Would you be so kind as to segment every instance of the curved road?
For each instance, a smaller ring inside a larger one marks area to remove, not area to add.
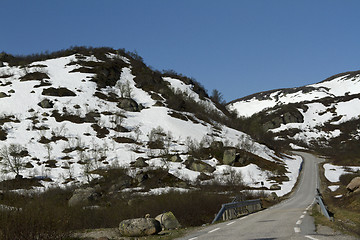
[[[314,240],[331,239],[336,239],[333,236],[316,235],[313,218],[309,216],[308,212],[314,200],[318,181],[318,177],[317,164],[322,160],[308,153],[296,152],[295,154],[301,155],[304,159],[303,170],[299,184],[297,188],[290,198],[270,208],[235,220],[212,225],[208,227],[179,239],[184,240],[219,240],[224,239],[228,240],[237,239],[264,240],[287,239],[310,239]],[[337,239],[348,239],[343,237]]]

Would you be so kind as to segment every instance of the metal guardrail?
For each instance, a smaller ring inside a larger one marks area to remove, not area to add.
[[[315,198],[317,203],[320,207],[322,214],[327,218],[329,219],[327,220],[333,221],[333,217],[331,217],[322,199],[321,194],[319,190],[320,189],[315,189],[317,190],[317,194]]]
[[[262,208],[260,199],[256,199],[254,200],[249,200],[237,202],[222,204],[222,206],[220,210],[212,222],[213,223],[214,223],[219,220],[222,216],[223,220],[227,220],[232,219],[237,217],[242,213],[246,214],[257,211],[261,210]]]

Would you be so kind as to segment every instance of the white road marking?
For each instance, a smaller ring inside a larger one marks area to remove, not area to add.
[[[220,229],[221,228],[216,228],[212,230],[207,233],[212,233]]]
[[[296,233],[300,233],[301,231],[299,227],[294,227],[294,232]]]
[[[306,235],[305,236],[305,237],[310,239],[313,240],[317,240],[319,239]]]
[[[296,223],[296,225],[300,225],[302,222],[302,220],[298,220]]]
[[[308,211],[304,211],[303,214],[306,214],[307,212]]]
[[[198,238],[196,237],[194,237],[189,239],[187,240],[194,240]]]
[[[306,216],[304,215],[302,215],[301,214],[300,219],[302,219]]]
[[[240,219],[245,219],[249,216],[244,216],[246,217],[244,217]]]
[[[225,225],[227,225],[227,226],[231,225],[235,223],[235,221],[231,222]]]

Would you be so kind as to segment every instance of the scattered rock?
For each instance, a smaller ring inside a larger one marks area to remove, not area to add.
[[[195,160],[188,163],[187,162],[187,167],[191,170],[201,172],[206,172],[211,173],[215,171],[215,168],[206,163],[205,163],[201,161]]]
[[[140,111],[139,104],[138,106],[137,102],[132,99],[128,98],[120,98],[119,101],[117,105],[118,107],[123,109],[127,111],[136,112]]]
[[[224,146],[223,142],[221,141],[213,141],[210,146],[211,149],[222,149]]]
[[[235,163],[236,157],[236,149],[227,149],[224,151],[223,158],[223,164],[228,165],[233,165]]]
[[[44,108],[51,108],[55,105],[54,104],[51,100],[47,99],[42,100],[40,103],[37,104],[41,107]]]
[[[148,179],[149,177],[149,175],[148,174],[141,171],[142,172],[140,172],[135,176],[135,180],[139,183],[141,183]]]
[[[203,181],[209,180],[214,178],[213,177],[202,172],[203,173],[200,173],[199,177],[198,175],[198,180]]]
[[[86,205],[93,201],[95,201],[99,199],[101,195],[98,193],[94,190],[96,189],[88,187],[90,188],[80,189],[76,189],[73,194],[71,198],[69,199],[68,204],[71,208],[72,207],[80,205]]]
[[[351,181],[346,187],[349,192],[360,192],[360,177],[356,177],[351,180]]]
[[[68,96],[76,96],[76,94],[72,91],[66,88],[62,87],[57,88],[50,87],[50,88],[44,89],[43,88],[42,95],[53,96],[63,97]]]
[[[139,218],[135,219],[130,219],[122,221],[119,225],[119,229],[121,236],[136,237],[152,235],[159,233],[162,229],[160,223],[160,222],[155,219],[151,218]]]
[[[149,166],[146,162],[144,158],[140,157],[138,158],[137,158],[135,162],[134,162],[130,164],[134,167],[140,168]]]
[[[157,216],[155,219],[160,222],[160,224],[164,230],[176,229],[177,228],[181,227],[180,223],[178,221],[174,215],[171,211],[164,213]]]
[[[267,200],[272,201],[277,201],[278,199],[278,195],[274,192],[272,192],[267,198]]]
[[[274,184],[270,186],[270,190],[281,190],[281,186],[277,184]]]
[[[180,156],[176,155],[172,156],[170,158],[171,163],[172,162],[182,162],[182,158],[181,160]]]

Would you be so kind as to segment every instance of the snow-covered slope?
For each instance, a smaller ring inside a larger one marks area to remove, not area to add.
[[[280,156],[265,146],[257,143],[244,133],[213,121],[205,121],[197,118],[195,113],[177,111],[168,106],[168,93],[163,94],[164,90],[154,91],[150,86],[148,90],[136,81],[134,71],[138,72],[144,68],[135,68],[136,61],[128,56],[124,56],[118,53],[108,53],[100,59],[91,54],[77,54],[34,62],[21,66],[11,66],[6,60],[0,66],[0,122],[0,147],[3,149],[11,144],[19,144],[28,151],[24,159],[25,169],[21,169],[20,174],[25,177],[46,178],[42,183],[46,187],[54,185],[66,185],[85,182],[98,176],[90,171],[100,168],[122,167],[131,168],[138,157],[143,157],[149,166],[166,168],[171,174],[181,179],[195,182],[200,173],[189,168],[186,160],[189,156],[189,144],[205,147],[209,147],[213,141],[222,141],[226,147],[242,148],[265,161],[269,161],[285,167],[288,180],[281,183],[282,189],[279,195],[285,194],[291,190],[296,180],[301,162],[301,158],[285,155]],[[255,162],[236,167],[224,165],[216,158],[211,156],[200,161],[214,167],[214,172],[205,174],[212,176],[220,182],[225,181],[230,169],[242,173],[246,184],[253,187],[260,187],[260,182],[264,182],[266,188],[277,182],[270,179],[278,173],[260,168]],[[159,84],[167,87],[177,94],[182,94],[209,110],[225,116],[209,98],[201,96],[193,90],[193,85],[185,83],[180,79],[164,76]],[[159,137],[165,144],[161,149],[150,147],[150,142]],[[176,162],[166,161],[164,156],[179,155],[180,161]],[[111,61],[116,61],[117,66],[121,66],[121,71],[117,76]],[[16,173],[11,172],[1,176],[5,179],[14,177]],[[110,82],[114,77],[118,77],[115,82]],[[134,167],[134,172],[142,169]],[[109,83],[105,85],[101,81]]]
[[[252,117],[254,114],[259,113],[264,130],[268,130],[278,135],[277,140],[291,139],[309,146],[315,144],[317,145],[328,146],[330,141],[337,139],[348,140],[359,139],[359,126],[355,123],[359,120],[360,112],[360,71],[339,74],[329,78],[319,83],[297,88],[275,90],[256,94],[231,102],[226,106],[231,110],[236,110],[239,116],[246,117]]]
[[[254,94],[247,97],[232,101],[226,106],[232,110],[236,110],[240,116],[248,117],[265,109],[292,103],[297,103],[309,101],[315,101],[321,99],[339,97],[357,94],[360,94],[360,72],[348,72],[331,77],[319,83],[297,88],[275,90]]]

